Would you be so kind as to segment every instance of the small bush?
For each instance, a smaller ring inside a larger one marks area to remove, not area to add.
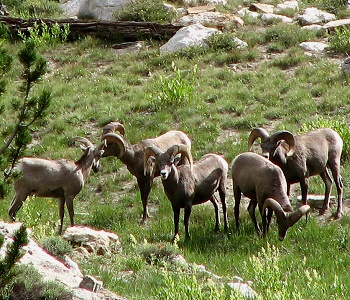
[[[139,250],[142,256],[145,258],[146,262],[152,265],[166,265],[169,261],[170,259],[175,257],[176,256],[180,253],[179,249],[176,246],[169,243],[164,243],[166,244],[147,244],[141,245]]]
[[[233,49],[236,49],[238,45],[237,41],[235,41],[234,36],[231,34],[226,33],[224,34],[215,34],[210,37],[206,41],[211,51],[229,51]]]
[[[348,0],[306,0],[302,2],[306,5],[309,5],[318,7],[320,9],[325,10],[331,13],[337,14],[340,11],[346,9],[347,1]]]
[[[22,18],[45,18],[56,17],[60,16],[61,11],[59,6],[58,1],[44,0],[23,0],[25,1],[17,0],[5,0],[1,2],[8,7],[7,8],[11,15],[18,16]]]
[[[49,237],[43,238],[40,242],[41,246],[48,252],[54,256],[60,259],[63,259],[64,255],[69,254],[72,252],[72,248],[68,241],[65,240],[58,236],[51,236]]]
[[[125,21],[146,22],[169,23],[176,18],[176,11],[168,9],[161,0],[134,0],[117,11],[114,15],[117,21]]]
[[[195,80],[197,71],[197,67],[196,65],[190,70],[187,73],[177,68],[173,62],[172,65],[173,73],[167,77],[161,75],[154,80],[153,89],[151,90],[155,91],[151,98],[151,103],[155,109],[159,109],[171,107],[183,107],[188,104],[193,100],[194,94],[194,87],[193,87]]]
[[[334,32],[329,34],[328,33],[329,46],[328,50],[337,53],[350,53],[350,29],[344,26],[339,28],[335,28]]]
[[[264,34],[264,43],[277,43],[283,48],[288,48],[296,45],[301,42],[310,40],[315,37],[315,33],[310,30],[304,30],[300,28],[300,26],[288,24],[280,23],[273,26],[268,27]]]

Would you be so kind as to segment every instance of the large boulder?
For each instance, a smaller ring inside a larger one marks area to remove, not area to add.
[[[194,46],[206,47],[206,40],[213,35],[222,32],[218,30],[213,28],[208,28],[200,24],[194,24],[189,26],[181,28],[167,43],[161,46],[160,50],[162,53],[167,52],[177,52],[183,49],[188,48]]]
[[[132,1],[133,0],[69,0],[64,2],[60,5],[63,11],[65,16],[70,17],[90,17],[97,20],[104,20],[111,21],[115,19],[113,15],[116,11]]]

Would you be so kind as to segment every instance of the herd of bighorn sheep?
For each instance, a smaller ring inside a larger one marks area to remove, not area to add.
[[[191,150],[191,140],[184,132],[175,130],[169,131],[157,137],[146,139],[136,144],[131,144],[124,139],[125,129],[123,123],[111,122],[103,127],[100,145],[96,146],[86,138],[77,137],[70,141],[82,143],[83,156],[76,162],[64,159],[54,160],[27,157],[20,160],[16,166],[17,174],[14,185],[15,196],[9,208],[9,215],[14,221],[16,213],[29,195],[58,198],[60,222],[59,233],[62,233],[65,203],[69,212],[70,224],[74,227],[74,215],[73,200],[81,190],[92,169],[97,173],[101,157],[116,156],[137,180],[143,207],[142,224],[149,216],[147,205],[154,178],[160,176],[165,193],[172,205],[174,222],[174,241],[179,233],[180,210],[184,209],[185,238],[190,239],[189,220],[193,205],[201,204],[208,201],[212,202],[215,212],[215,230],[220,231],[220,222],[218,200],[215,193],[218,192],[223,212],[224,230],[228,232],[226,189],[229,166],[223,156],[213,153],[206,154],[199,161],[193,161]],[[320,175],[325,184],[325,194],[324,203],[320,213],[324,214],[329,207],[329,201],[332,183],[328,168],[331,172],[337,189],[338,205],[334,218],[339,219],[342,213],[342,203],[343,185],[340,174],[340,160],[343,142],[339,134],[329,128],[319,129],[300,135],[295,135],[288,131],[283,130],[270,135],[262,128],[256,128],[251,131],[248,141],[248,151],[235,156],[231,166],[234,201],[234,214],[237,231],[239,228],[239,214],[242,195],[250,199],[248,211],[258,235],[267,236],[273,213],[275,213],[279,239],[284,240],[288,229],[309,212],[311,206],[307,205],[308,177],[316,175]],[[290,201],[290,185],[299,182],[302,195],[302,205],[294,211]],[[259,137],[262,155],[252,152],[253,144]],[[262,230],[258,224],[255,214],[257,205],[261,216]]]

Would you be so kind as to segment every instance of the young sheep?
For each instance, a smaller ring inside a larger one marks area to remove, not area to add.
[[[250,151],[254,142],[257,138],[261,138],[262,155],[268,158],[274,163],[281,167],[285,175],[288,186],[288,196],[290,193],[290,185],[299,182],[301,187],[302,199],[303,204],[307,204],[308,182],[308,177],[316,175],[320,175],[325,184],[325,200],[320,214],[324,214],[329,207],[329,201],[332,184],[332,180],[327,169],[329,167],[335,181],[338,197],[337,196],[338,206],[337,211],[334,217],[336,219],[340,218],[342,211],[342,201],[343,185],[340,174],[340,161],[342,150],[343,142],[339,134],[329,128],[325,128],[311,131],[301,135],[294,135],[288,131],[283,130],[277,132],[270,136],[264,128],[256,128],[252,130],[249,138],[248,147]]]
[[[175,144],[181,144],[186,145],[190,150],[191,146],[191,141],[185,133],[180,131],[169,131],[155,138],[144,140],[137,144],[132,145],[126,141],[122,136],[124,133],[124,126],[118,122],[112,122],[104,126],[102,140],[107,140],[107,146],[102,157],[115,156],[121,160],[127,167],[131,174],[136,177],[141,196],[143,207],[143,214],[141,223],[144,223],[149,216],[147,205],[149,196],[153,182],[153,178],[159,176],[159,171],[157,167],[152,173],[145,173],[143,161],[145,148],[153,145],[164,151]],[[118,134],[119,131],[122,134]]]
[[[283,240],[289,227],[293,226],[302,216],[308,212],[310,208],[308,205],[304,205],[297,210],[293,212],[287,193],[287,183],[282,171],[279,167],[260,155],[250,152],[239,154],[233,161],[232,166],[233,191],[234,193],[235,203],[234,212],[237,230],[239,230],[239,210],[241,194],[251,199],[248,207],[248,211],[258,234],[262,233],[258,225],[255,215],[255,209],[257,204],[262,218],[263,230],[263,236],[267,235],[273,211],[276,215],[279,232],[279,239]],[[268,209],[268,213],[266,217],[266,209]],[[286,214],[285,212],[291,212]]]
[[[65,202],[69,213],[71,226],[74,226],[74,217],[73,200],[82,188],[92,169],[97,173],[99,166],[99,160],[103,153],[103,142],[100,146],[96,147],[87,139],[78,137],[71,140],[73,142],[81,142],[86,148],[82,148],[84,152],[81,158],[76,162],[64,159],[53,160],[37,158],[32,158],[26,157],[19,160],[16,170],[20,172],[20,176],[14,182],[15,195],[8,212],[12,220],[15,220],[15,215],[29,195],[35,195],[39,197],[59,198],[59,212],[60,220],[59,235],[62,231]]]
[[[226,184],[228,168],[227,162],[220,156],[216,154],[206,154],[198,161],[194,163],[189,148],[183,145],[174,145],[164,152],[160,149],[154,146],[146,147],[144,161],[146,171],[150,172],[150,168],[153,164],[159,168],[163,186],[166,194],[172,205],[174,216],[174,240],[177,238],[179,230],[178,226],[180,213],[180,209],[184,207],[184,222],[186,234],[186,239],[190,239],[189,230],[189,222],[192,206],[203,203],[209,200],[214,204],[216,220],[215,230],[219,231],[220,224],[219,211],[217,202],[214,193],[218,191],[221,200],[224,218],[224,230],[228,230],[226,198]],[[177,165],[182,156],[188,160],[189,164]]]

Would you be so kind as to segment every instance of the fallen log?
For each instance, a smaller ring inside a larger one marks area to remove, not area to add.
[[[102,39],[111,40],[133,41],[147,39],[154,39],[161,40],[171,38],[182,26],[170,24],[160,24],[152,22],[136,22],[114,21],[88,21],[73,19],[24,19],[5,16],[0,16],[0,23],[7,25],[11,33],[16,35],[19,33],[26,35],[28,34],[28,28],[33,27],[36,23],[39,27],[43,24],[50,26],[57,24],[61,27],[69,25],[70,32],[69,30],[68,40],[74,40],[87,35]]]

